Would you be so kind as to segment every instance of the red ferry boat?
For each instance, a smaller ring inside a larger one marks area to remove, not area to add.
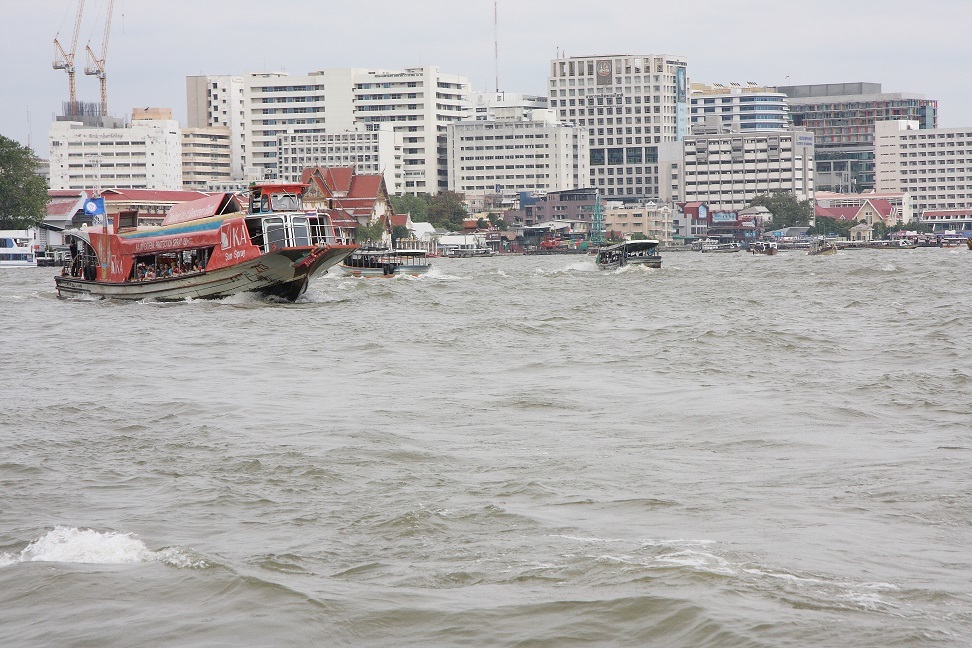
[[[105,218],[104,223],[64,233],[72,251],[71,265],[55,278],[58,297],[91,296],[116,299],[173,301],[189,298],[219,298],[242,292],[255,292],[293,302],[304,293],[311,278],[324,272],[357,249],[357,245],[336,240],[328,215],[303,210],[303,194],[308,184],[262,184],[249,188],[249,206],[245,211],[236,194],[220,194],[173,206],[160,226],[138,226],[138,212],[122,212]]]

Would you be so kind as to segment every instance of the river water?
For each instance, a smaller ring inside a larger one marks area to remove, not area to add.
[[[969,250],[846,251],[834,256],[667,253],[661,270],[597,271],[590,256],[439,259],[427,277],[361,281],[328,273],[296,304],[270,303],[251,296],[168,304],[56,299],[51,268],[0,270],[0,644],[7,646],[958,646],[972,645],[972,292],[964,287],[972,260]]]

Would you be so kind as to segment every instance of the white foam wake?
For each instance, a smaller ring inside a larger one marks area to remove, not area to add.
[[[29,544],[17,555],[6,553],[0,554],[0,568],[17,563],[38,561],[49,562],[103,564],[133,564],[157,561],[177,567],[207,567],[203,561],[195,560],[180,550],[171,548],[153,551],[131,533],[101,532],[95,530],[59,526]]]

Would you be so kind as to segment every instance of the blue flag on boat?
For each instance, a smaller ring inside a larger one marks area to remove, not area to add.
[[[101,214],[102,215],[106,213],[105,208],[104,198],[88,198],[84,204],[84,211],[86,215],[92,216]]]

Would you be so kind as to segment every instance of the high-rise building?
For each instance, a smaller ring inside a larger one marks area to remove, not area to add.
[[[391,181],[388,186],[401,186],[403,191],[411,193],[436,193],[448,187],[446,139],[448,125],[469,114],[469,80],[464,76],[443,73],[434,65],[394,70],[340,68],[320,70],[300,76],[279,72],[250,73],[242,77],[190,77],[186,84],[190,87],[190,125],[223,125],[223,111],[230,116],[242,111],[242,122],[238,127],[230,123],[231,130],[240,128],[239,151],[242,157],[241,172],[244,178],[273,180],[283,177],[277,165],[283,138],[289,143],[301,142],[305,150],[314,148],[314,137],[332,136],[346,132],[389,131],[399,137],[401,161],[380,159],[377,165],[387,170],[400,163],[403,168],[401,181]],[[358,148],[366,145],[360,137],[346,143],[351,147],[342,153],[344,161],[361,158]],[[329,164],[318,158],[301,159],[291,155],[287,165],[309,167]],[[380,147],[379,155],[396,150],[396,145]],[[335,155],[338,142],[332,142],[328,152]],[[360,168],[361,173],[370,173],[370,169]],[[242,104],[238,89],[242,85]]]
[[[456,122],[449,125],[448,137],[449,159],[449,189],[470,197],[491,194],[516,195],[521,192],[538,193],[584,188],[589,183],[587,130],[558,121],[552,111],[544,109],[529,110],[523,107],[496,107],[491,110],[493,118],[487,121],[475,120]]]
[[[660,145],[681,140],[688,132],[687,64],[685,58],[668,55],[628,55],[624,54],[552,59],[548,84],[550,106],[562,121],[571,122],[586,129],[588,133],[590,169],[590,185],[607,197],[622,200],[658,199],[662,193],[658,162]]]
[[[968,222],[972,213],[972,127],[922,129],[919,122],[911,120],[881,121],[876,124],[877,170],[877,190],[884,192],[906,192],[913,197],[913,206],[923,220],[925,212],[965,213],[962,222]]]
[[[710,84],[692,83],[690,91],[691,119],[692,133],[699,133],[715,120],[719,127],[732,132],[744,132],[756,130],[785,130],[789,125],[789,113],[786,95],[773,88],[763,87],[749,81],[745,87],[738,83],[722,84]]]
[[[230,173],[226,179],[243,180],[245,160],[244,95],[244,80],[242,76],[224,76],[191,76],[186,78],[187,104],[187,125],[189,129],[196,129],[222,127],[228,130],[231,153],[230,164]]]
[[[182,137],[178,122],[172,119],[170,109],[146,109],[134,111],[131,123],[126,124],[121,120],[105,120],[101,126],[88,126],[79,121],[59,120],[54,122],[49,131],[50,161],[50,185],[52,189],[138,189],[181,190],[183,186],[182,165]]]
[[[854,193],[875,188],[875,123],[884,120],[915,120],[923,129],[937,128],[937,101],[925,99],[921,94],[883,93],[881,83],[853,83],[783,86],[776,88],[788,97],[792,122],[795,127],[806,129],[814,134],[816,149],[816,176],[817,188],[827,191]]]

